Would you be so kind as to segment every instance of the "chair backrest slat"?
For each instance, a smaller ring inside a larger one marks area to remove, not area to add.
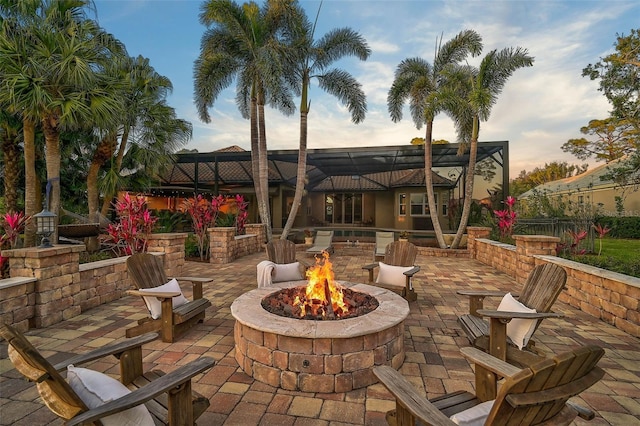
[[[66,381],[23,335],[11,326],[4,324],[0,324],[0,336],[7,341],[9,358],[16,369],[31,381],[36,382],[36,386],[43,401],[50,410],[63,419],[70,419],[80,413],[88,411],[87,407],[81,400]]]
[[[492,409],[485,424],[515,425],[524,424],[536,424],[548,421],[565,409],[568,399],[580,393],[594,384],[604,375],[604,371],[595,365],[604,354],[604,350],[596,346],[585,346],[572,351],[561,354],[553,358],[547,358],[521,371],[512,377],[507,379],[500,389]]]
[[[267,243],[266,250],[268,260],[277,264],[285,264],[294,263],[296,260],[296,246],[294,242],[284,239],[276,239],[278,240],[273,240]]]
[[[164,284],[169,281],[167,277],[160,257],[147,253],[138,253],[130,256],[127,260],[127,271],[133,283],[137,289],[153,288]]]
[[[407,241],[395,241],[387,245],[386,252],[384,258],[383,263],[396,266],[414,266],[417,255],[417,247],[413,244]]]

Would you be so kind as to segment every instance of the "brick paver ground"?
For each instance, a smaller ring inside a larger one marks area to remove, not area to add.
[[[234,358],[233,319],[230,312],[230,304],[241,294],[256,287],[256,264],[266,257],[261,252],[221,266],[188,261],[183,275],[212,276],[216,279],[204,290],[211,303],[204,323],[193,328],[174,344],[167,344],[158,340],[144,346],[145,369],[158,368],[167,372],[204,354],[218,361],[210,371],[197,376],[193,388],[210,399],[212,405],[199,421],[199,425],[385,425],[384,413],[395,405],[386,389],[379,384],[346,393],[314,394],[281,390],[253,380],[240,370]],[[400,371],[416,386],[416,391],[429,397],[460,389],[474,390],[474,378],[471,366],[459,353],[459,348],[470,344],[455,321],[458,315],[468,310],[467,300],[455,294],[457,289],[470,288],[520,291],[511,278],[473,260],[421,257],[418,262],[422,269],[415,282],[419,300],[410,304],[411,313],[406,323],[406,359]],[[552,354],[585,344],[599,344],[607,350],[600,364],[607,373],[602,380],[575,400],[595,410],[598,416],[592,422],[577,420],[575,424],[606,425],[640,425],[640,340],[561,302],[556,302],[554,310],[566,314],[564,319],[545,320],[535,335],[538,347]],[[145,314],[142,301],[132,297],[125,297],[48,328],[28,331],[27,336],[43,354],[54,361],[124,338],[124,330]],[[34,385],[22,379],[7,360],[6,342],[0,344],[0,425],[58,425],[63,424],[41,403]],[[332,259],[337,280],[366,282],[367,276],[360,266],[371,261],[370,253],[354,256],[353,249],[348,252],[337,250]],[[115,359],[105,359],[88,366],[118,377]]]

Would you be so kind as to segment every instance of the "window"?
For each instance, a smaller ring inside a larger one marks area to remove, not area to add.
[[[427,194],[425,193],[415,193],[410,195],[410,211],[412,216],[426,216],[430,215]],[[436,192],[435,196],[436,200],[436,206],[438,203],[438,195]]]
[[[401,193],[400,195],[399,193],[398,204],[398,208],[399,216],[405,216],[406,214],[407,202],[405,193]]]

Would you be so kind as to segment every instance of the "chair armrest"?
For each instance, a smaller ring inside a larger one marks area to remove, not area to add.
[[[80,414],[71,419],[66,422],[67,425],[77,425],[92,422],[106,416],[137,406],[150,400],[163,393],[168,393],[179,387],[184,383],[189,381],[198,374],[212,367],[216,363],[211,357],[202,357],[194,361],[162,376],[150,383],[122,397],[104,404],[96,408]]]
[[[372,270],[380,265],[378,264],[380,263],[376,262],[374,263],[373,263],[362,266],[362,269],[367,270]]]
[[[155,297],[159,299],[165,299],[180,296],[181,292],[159,292],[155,293],[148,292],[144,292],[137,290],[127,290],[126,292],[128,295],[146,297]]]
[[[416,273],[420,271],[420,267],[418,266],[414,266],[413,268],[407,271],[403,272],[404,275],[408,277],[411,277]]]
[[[158,333],[148,333],[143,335],[128,339],[101,347],[83,354],[77,355],[66,359],[62,362],[53,366],[57,371],[61,371],[67,368],[69,364],[80,365],[111,355],[118,357],[122,353],[141,346],[146,343],[153,341],[159,336]]]
[[[176,277],[174,278],[178,281],[186,281],[194,283],[197,282],[203,283],[207,283],[213,281],[213,278],[205,277]]]
[[[460,295],[472,296],[493,297],[503,297],[508,292],[502,291],[479,290],[458,290],[456,293]],[[517,294],[512,293],[513,297],[517,297]]]
[[[480,366],[502,377],[510,377],[521,371],[521,369],[476,348],[472,347],[464,347],[460,349],[461,354],[469,361],[474,363],[475,365]]]
[[[454,425],[456,424],[440,411],[430,402],[425,398],[419,395],[411,383],[397,371],[391,367],[383,365],[374,367],[372,372],[396,399],[396,409],[398,412],[398,417],[408,420],[409,424],[413,424],[416,418],[427,424],[438,425]],[[414,418],[414,419],[407,418],[407,413]]]
[[[503,320],[508,320],[516,318],[521,319],[532,319],[555,318],[561,318],[565,315],[561,313],[550,312],[544,313],[536,313],[514,312],[504,311],[488,310],[482,309],[477,311],[479,315],[484,317],[495,318]]]

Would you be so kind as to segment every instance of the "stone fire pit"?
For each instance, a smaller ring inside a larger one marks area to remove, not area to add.
[[[237,298],[231,305],[231,311],[236,321],[234,331],[236,360],[245,373],[257,380],[282,389],[319,393],[344,392],[368,386],[377,381],[371,370],[374,365],[389,365],[398,370],[405,358],[404,341],[404,322],[409,313],[409,307],[407,301],[393,292],[373,286],[337,281],[340,285],[360,292],[372,294],[380,304],[374,311],[360,317],[329,321],[307,320],[282,317],[268,312],[261,306],[261,299],[280,289],[307,285],[306,280],[284,283],[277,283],[270,287],[252,290]]]

